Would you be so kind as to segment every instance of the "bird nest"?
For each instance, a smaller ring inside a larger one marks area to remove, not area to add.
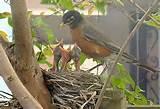
[[[49,90],[52,97],[52,99],[57,108],[58,109],[94,109],[96,101],[97,101],[98,97],[99,94],[103,84],[102,83],[97,75],[94,75],[90,73],[84,72],[73,72],[71,73],[54,73],[56,74],[50,73],[44,73],[44,79],[47,86]]]
[[[98,98],[98,96],[102,88],[103,84],[100,79],[99,76],[95,75],[94,74],[82,71],[80,72],[74,72],[56,73],[48,72],[44,70],[42,70],[44,79],[44,82],[48,88],[49,91],[51,95],[53,104],[56,106],[56,109],[94,109],[95,107],[96,102]],[[3,105],[1,102],[0,108],[3,107],[11,107],[14,109],[23,109],[21,105],[19,103],[17,99],[13,97],[9,102],[5,102]],[[103,98],[109,98],[104,96]]]

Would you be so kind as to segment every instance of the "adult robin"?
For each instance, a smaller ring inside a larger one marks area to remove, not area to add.
[[[63,23],[68,25],[70,28],[70,30],[72,37],[73,42],[77,44],[81,49],[84,53],[93,58],[104,59],[106,57],[110,56],[112,54],[117,54],[119,52],[120,48],[113,43],[113,41],[108,38],[107,38],[99,31],[93,26],[88,22],[87,21],[84,17],[82,17],[80,13],[74,10],[70,10],[72,11],[69,11],[63,15]],[[133,57],[128,55],[127,53],[123,53],[123,56],[126,58],[134,60],[134,58]]]
[[[106,62],[106,57],[112,57],[114,60],[115,56],[116,55],[117,55],[120,50],[120,46],[119,48],[112,40],[105,36],[94,26],[85,19],[79,12],[74,10],[70,10],[63,15],[62,22],[70,27],[70,30],[72,37],[73,42],[75,43],[81,48],[82,52],[89,56],[93,58],[96,58],[101,60],[104,62]],[[141,67],[150,71],[156,72],[154,71],[157,71],[145,65],[140,64],[133,56],[129,55],[128,54],[124,52],[122,56],[124,57],[123,60],[133,63],[135,63]],[[115,54],[114,55],[114,56],[111,55]]]

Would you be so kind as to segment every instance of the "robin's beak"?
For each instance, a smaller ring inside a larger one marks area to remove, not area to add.
[[[62,21],[60,24],[60,27],[64,27],[65,25]]]

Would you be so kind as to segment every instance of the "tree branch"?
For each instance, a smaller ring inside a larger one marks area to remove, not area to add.
[[[105,94],[105,89],[106,89],[111,79],[112,73],[113,72],[115,67],[116,67],[116,65],[123,53],[128,44],[132,38],[133,38],[136,31],[136,30],[140,28],[140,27],[143,23],[146,17],[150,14],[152,10],[155,5],[156,4],[160,1],[158,0],[154,0],[153,4],[152,4],[140,20],[136,25],[125,41],[121,48],[119,53],[115,61],[111,67],[110,71],[109,72],[108,78],[107,78],[101,91],[99,97],[95,106],[95,109],[99,109],[100,106],[103,98],[104,92]]]
[[[145,14],[146,12],[139,4],[132,0],[129,0],[129,2],[136,6],[139,10],[140,8],[140,11],[144,12]],[[153,15],[148,15],[152,20],[153,21],[158,25],[160,25],[160,22],[158,21],[153,17],[151,16]]]
[[[0,66],[1,66],[0,70],[0,74],[3,78],[6,83],[11,90],[14,95],[18,100],[23,107],[25,109],[44,109],[41,106],[28,91],[23,85],[16,74],[11,64],[10,63],[8,58],[6,54],[1,45],[0,46]]]
[[[29,20],[27,15],[27,11],[26,0],[10,0],[12,16],[13,21],[13,25],[15,40],[15,51],[16,61],[15,70],[18,76],[22,82],[23,84],[32,95],[33,97],[37,99],[44,109],[50,109],[54,108],[51,106],[53,106],[51,102],[50,94],[47,88],[45,87],[41,71],[39,70],[39,66],[37,65],[33,49],[33,44],[32,40],[31,31]]]

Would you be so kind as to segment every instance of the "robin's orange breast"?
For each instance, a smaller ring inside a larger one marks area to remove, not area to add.
[[[105,57],[110,55],[111,53],[110,49],[104,47],[100,45],[95,43],[96,41],[95,42],[90,40],[86,39],[84,35],[83,37],[83,32],[82,32],[80,27],[78,28],[72,29],[71,32],[72,36],[72,40],[76,43],[77,43],[77,45],[81,48],[82,52],[91,57],[97,58],[100,57]]]

